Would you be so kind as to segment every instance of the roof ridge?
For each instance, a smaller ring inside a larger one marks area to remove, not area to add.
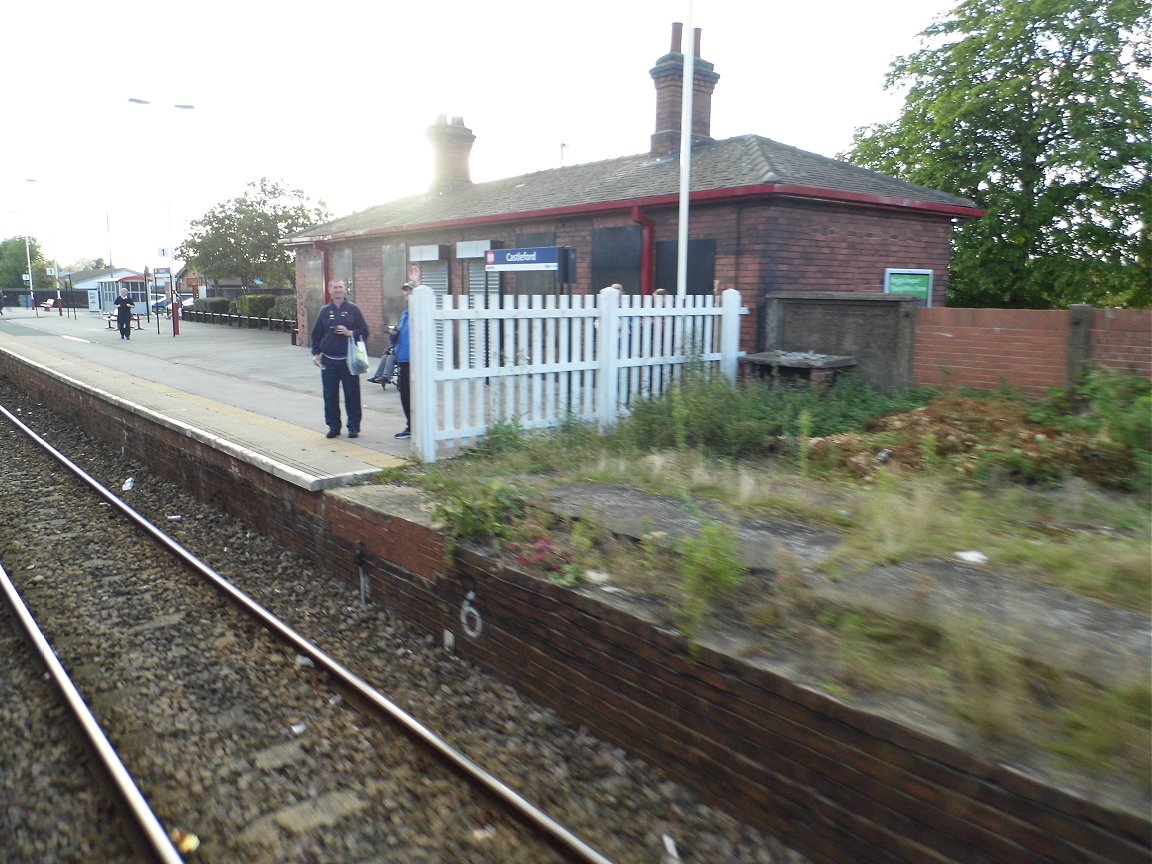
[[[678,194],[680,179],[678,152],[656,158],[646,152],[551,168],[479,182],[440,192],[423,192],[381,204],[300,232],[288,240],[299,242],[404,230],[410,226],[427,226],[479,219],[516,218],[516,214],[550,212],[674,198]],[[846,200],[882,202],[913,209],[952,207],[976,209],[973,202],[955,195],[909,182],[758,135],[746,134],[701,143],[693,147],[691,193],[707,193],[714,201],[726,191],[776,185],[821,190]]]

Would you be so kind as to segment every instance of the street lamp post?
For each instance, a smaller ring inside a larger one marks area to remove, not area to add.
[[[25,233],[26,259],[30,298],[30,304],[35,310],[36,308],[34,293],[34,279],[31,265],[30,252],[30,241],[29,236]],[[38,318],[38,309],[36,313]]]
[[[38,309],[36,305],[34,291],[34,278],[32,270],[30,254],[30,239],[27,233],[24,235],[26,251],[26,258],[30,303],[38,318]],[[34,178],[26,178],[25,183],[34,183],[38,181]],[[25,208],[30,210],[28,197],[25,201]],[[27,219],[27,212],[24,217]]]
[[[168,282],[173,336],[179,336],[179,315],[180,309],[179,296],[176,290],[175,278],[169,266]],[[150,101],[137,98],[128,98],[129,102],[136,105],[152,105]],[[171,107],[180,110],[194,110],[196,106],[189,104],[176,104]],[[151,305],[151,294],[146,281],[145,290],[147,305],[150,311]],[[169,203],[169,222],[168,231],[171,235],[171,207]],[[171,252],[173,247],[169,246],[165,251]],[[169,236],[169,242],[173,239]]]

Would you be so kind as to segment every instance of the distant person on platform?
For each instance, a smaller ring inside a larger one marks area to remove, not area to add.
[[[399,323],[395,326],[396,338],[394,352],[397,377],[396,383],[406,424],[403,430],[393,437],[398,440],[407,440],[411,438],[410,403],[410,333],[409,304],[415,284],[407,281],[402,287],[404,299],[404,307]]]
[[[311,350],[313,362],[321,371],[325,419],[328,430],[326,438],[338,437],[341,430],[340,391],[343,390],[349,438],[358,438],[360,430],[362,413],[359,377],[350,370],[348,363],[348,336],[354,336],[359,340],[366,340],[370,334],[368,326],[360,308],[346,300],[347,290],[344,281],[334,281],[327,287],[331,302],[321,308],[311,331]]]
[[[127,288],[121,287],[118,295],[114,300],[118,330],[121,339],[130,339],[132,327],[132,315],[134,311],[134,303],[128,296]]]
[[[4,312],[4,298],[3,293],[4,292],[0,291],[0,316],[3,316]]]

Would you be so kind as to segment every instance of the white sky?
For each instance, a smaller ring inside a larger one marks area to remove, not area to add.
[[[394,2],[267,0],[21,0],[6,9],[0,65],[6,123],[0,142],[0,239],[30,233],[62,267],[79,258],[102,258],[133,269],[166,264],[156,250],[177,245],[189,220],[244,192],[248,183],[266,175],[327,204],[335,217],[426,190],[431,178],[431,152],[424,133],[439,115],[460,116],[476,136],[471,159],[472,180],[481,181],[559,166],[571,164],[646,152],[655,121],[655,90],[648,70],[669,50],[673,20],[702,28],[701,56],[721,75],[712,99],[712,137],[756,134],[831,157],[848,148],[855,127],[898,117],[901,96],[881,89],[890,61],[919,47],[918,33],[958,0],[691,0],[588,0],[559,4],[539,0]],[[192,112],[170,108],[179,102],[196,105]],[[150,100],[148,107],[128,103],[131,97]]]

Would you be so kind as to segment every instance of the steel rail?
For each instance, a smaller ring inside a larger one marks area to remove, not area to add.
[[[164,864],[182,864],[183,860],[171,842],[163,827],[87,706],[84,700],[25,604],[5,569],[0,564],[0,590],[33,648],[40,658],[79,726],[83,736],[92,750],[147,846],[147,851]]]
[[[365,681],[287,625],[152,523],[0,405],[0,413],[63,466],[185,564],[197,572],[243,610],[336,678],[337,682],[389,717],[411,737],[425,745],[446,763],[485,792],[502,802],[524,821],[546,836],[560,851],[585,864],[614,864],[611,860],[603,856],[510,787],[453,747]]]

